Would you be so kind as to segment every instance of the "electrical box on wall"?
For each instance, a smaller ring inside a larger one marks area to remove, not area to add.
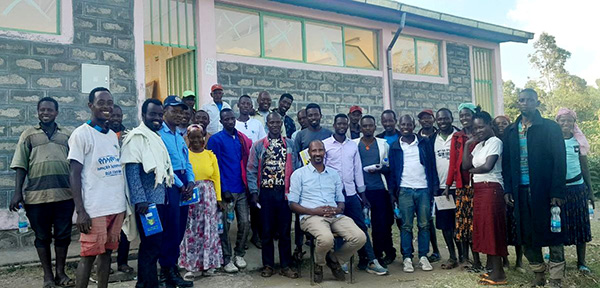
[[[97,87],[104,87],[109,88],[110,84],[109,76],[110,72],[110,66],[106,65],[82,64],[81,93],[88,93],[92,90]]]

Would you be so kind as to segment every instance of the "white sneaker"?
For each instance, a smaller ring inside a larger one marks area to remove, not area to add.
[[[247,264],[243,257],[237,256],[235,256],[235,262],[234,260],[235,266],[236,266],[241,269],[246,268]]]
[[[189,271],[184,274],[183,279],[186,281],[194,281],[195,278],[200,276],[202,274],[199,272],[193,272]]]
[[[427,257],[423,256],[422,258],[421,256],[419,263],[423,271],[432,271],[433,269],[433,268],[429,261]]]
[[[405,258],[403,262],[404,266],[403,271],[407,273],[411,273],[414,272],[414,269],[411,258]]]
[[[230,273],[235,273],[239,272],[239,271],[238,267],[235,266],[233,262],[229,262],[224,268],[225,272]]]

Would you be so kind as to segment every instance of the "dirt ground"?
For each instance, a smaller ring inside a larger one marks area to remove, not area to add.
[[[457,268],[453,270],[443,270],[439,267],[443,261],[434,263],[434,270],[430,272],[423,272],[417,266],[414,273],[402,273],[402,263],[398,260],[389,266],[390,274],[383,276],[376,276],[355,269],[355,284],[335,281],[329,270],[325,269],[325,282],[315,286],[310,286],[308,275],[308,260],[303,261],[305,265],[302,272],[302,278],[296,279],[290,279],[276,274],[269,278],[261,278],[259,271],[243,271],[237,274],[218,273],[214,276],[198,278],[194,283],[194,287],[225,287],[229,288],[256,287],[358,287],[365,285],[369,287],[437,287],[451,288],[458,287],[478,287],[478,275],[466,272],[463,268]],[[600,287],[600,222],[596,219],[592,223],[593,241],[588,243],[587,262],[592,271],[591,275],[583,275],[577,272],[575,246],[566,247],[567,271],[564,287]],[[42,272],[40,267],[5,267],[0,270],[0,287],[21,288],[41,287]],[[517,271],[512,267],[506,271],[509,284],[503,287],[527,287],[533,276],[529,271],[524,274]],[[129,288],[135,286],[135,280],[111,283],[109,287]],[[441,235],[437,235],[443,259],[446,259],[445,249]],[[509,247],[511,265],[514,264],[514,247]],[[68,275],[74,275],[74,263],[69,265]],[[121,273],[117,271],[117,278],[132,278]],[[395,228],[395,242],[398,242],[397,228]],[[130,261],[130,265],[135,267],[136,261]],[[260,257],[256,257],[255,261],[260,261]],[[96,287],[92,283],[89,287]],[[114,263],[112,268],[116,269]]]

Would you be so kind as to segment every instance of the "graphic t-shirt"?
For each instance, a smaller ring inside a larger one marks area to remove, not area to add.
[[[87,124],[83,124],[74,130],[69,139],[69,153],[67,159],[76,161],[82,164],[83,168],[81,173],[82,183],[82,197],[85,209],[91,218],[94,218],[124,212],[126,208],[125,185],[122,168],[120,160],[120,149],[115,132],[109,130],[106,134],[99,131]]]
[[[529,175],[528,158],[527,135],[527,130],[523,126],[521,122],[519,122],[518,127],[519,138],[520,154],[520,172],[521,176],[520,183],[522,185],[529,185],[530,181]]]
[[[439,133],[436,137],[434,141],[434,151],[436,163],[436,168],[440,185],[440,189],[445,189],[448,175],[448,171],[450,162],[450,155],[451,143],[452,137],[456,131],[454,131],[444,139]],[[449,189],[456,189],[456,185],[454,181],[452,185]]]
[[[570,139],[565,139],[566,155],[567,170],[566,175],[566,180],[572,179],[578,176],[581,172],[581,167],[579,158],[580,154],[580,146],[577,140],[573,137],[569,138]],[[578,180],[565,185],[577,185],[585,183],[582,177]]]

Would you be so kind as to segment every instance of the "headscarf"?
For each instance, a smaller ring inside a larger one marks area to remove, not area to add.
[[[576,122],[577,121],[577,117],[576,112],[571,110],[567,108],[560,108],[557,114],[555,119],[558,121],[558,120],[561,116],[568,115],[572,116],[575,120],[573,132],[573,137],[576,139],[580,146],[580,154],[584,156],[587,155],[590,149],[590,145],[585,136],[581,130],[578,126]]]
[[[474,113],[475,115],[477,106],[474,104],[469,102],[467,103],[462,103],[458,106],[458,110],[459,112],[464,109],[468,109],[472,111],[473,115]]]
[[[494,120],[494,121],[499,118],[502,119],[506,120],[510,125],[511,121],[510,118],[504,115],[499,115],[495,117]]]
[[[198,124],[192,124],[187,127],[187,133],[188,135],[193,132],[197,130],[203,131],[204,130],[202,126]]]

